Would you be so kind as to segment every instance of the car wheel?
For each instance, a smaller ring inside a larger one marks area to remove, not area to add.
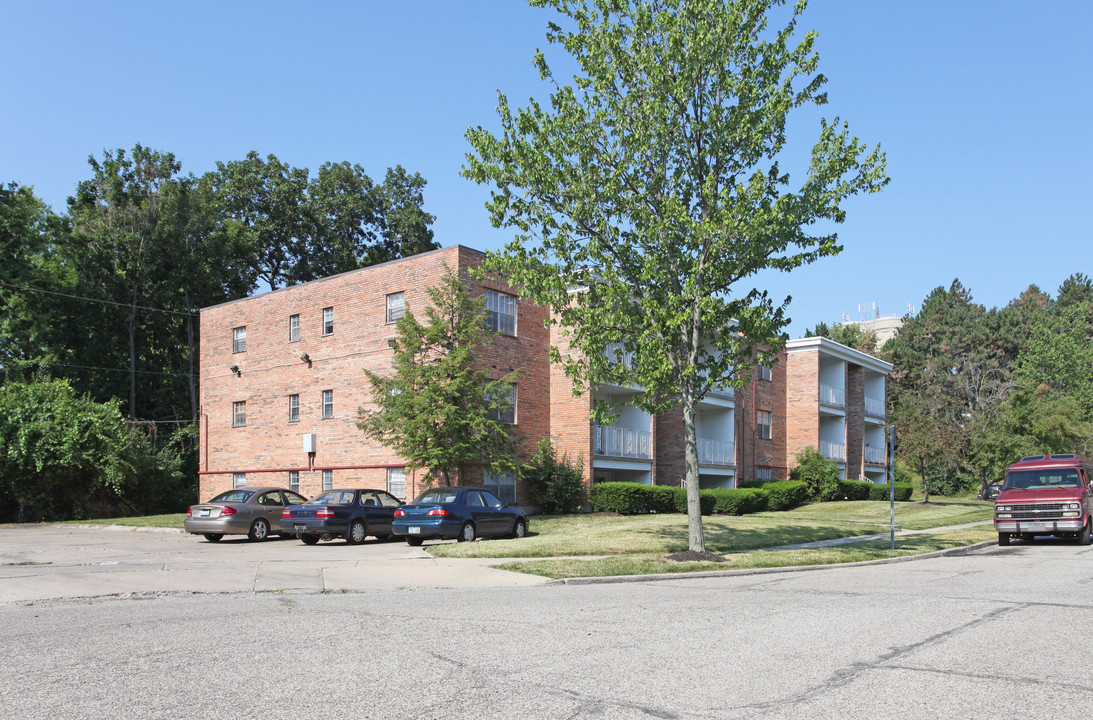
[[[998,532],[998,546],[1008,546],[1010,543],[1010,533]]]
[[[473,542],[475,539],[475,528],[473,524],[467,521],[462,527],[457,538],[458,542]]]
[[[258,518],[253,523],[248,533],[248,538],[252,541],[263,541],[268,538],[270,529],[269,523],[263,518]]]
[[[1077,536],[1077,541],[1079,545],[1088,545],[1093,544],[1093,516],[1087,519],[1086,524],[1082,530]]]
[[[365,523],[361,520],[357,519],[351,521],[347,529],[346,540],[347,544],[356,545],[363,543],[367,535]]]
[[[523,519],[519,519],[515,522],[511,537],[518,539],[525,537],[527,532],[527,524]]]
[[[306,545],[314,545],[318,543],[320,539],[318,535],[310,534],[302,534],[298,536],[302,542]]]
[[[410,546],[417,547],[422,545],[423,539],[419,537],[406,537],[406,543]]]
[[[217,542],[221,540],[223,536],[222,534],[209,533],[202,536],[209,542]]]

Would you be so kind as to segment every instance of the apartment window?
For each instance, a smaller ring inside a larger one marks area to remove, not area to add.
[[[756,476],[756,480],[762,482],[770,482],[773,478],[772,468],[768,467],[757,467],[755,470]]]
[[[289,489],[295,492],[299,492],[299,471],[289,471],[288,474],[289,477],[288,484]]]
[[[288,396],[289,404],[289,422],[295,422],[299,421],[299,394],[292,394]]]
[[[235,401],[233,404],[232,427],[239,427],[246,426],[246,401]]]
[[[400,499],[405,499],[405,468],[387,468],[387,491],[392,495]]]
[[[500,473],[486,472],[485,476],[484,485],[485,489],[496,495],[502,502],[509,503],[515,503],[516,499],[515,484],[515,478],[513,474],[509,473]]]
[[[758,410],[756,413],[756,437],[762,439],[771,439],[772,423],[772,414],[768,411]]]
[[[334,331],[334,311],[333,307],[328,307],[323,309],[323,328],[322,335],[331,335]]]
[[[297,313],[289,317],[289,342],[298,342],[300,339],[300,317]]]
[[[233,473],[233,488],[240,488],[246,486],[246,473]]]
[[[396,322],[405,315],[405,297],[403,292],[388,294],[386,297],[386,323],[392,323]]]
[[[498,403],[496,408],[487,408],[487,418],[496,421],[508,424],[516,424],[516,385],[503,385],[496,388],[493,393],[487,396],[487,405]]]
[[[761,365],[757,366],[757,374],[756,372],[757,379],[765,381],[772,381],[772,372],[771,368]]]
[[[322,393],[322,413],[321,417],[325,419],[333,418],[333,390],[324,390]]]
[[[233,328],[233,353],[246,352],[246,326]]]
[[[322,471],[322,490],[329,490],[333,489],[333,470],[327,469]]]
[[[485,289],[485,300],[487,316],[486,320],[488,328],[503,335],[516,336],[516,296]]]

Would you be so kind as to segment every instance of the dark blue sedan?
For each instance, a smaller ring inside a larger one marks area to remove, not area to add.
[[[479,488],[457,487],[430,488],[421,493],[413,503],[405,505],[395,511],[391,529],[393,534],[404,538],[409,545],[418,546],[426,539],[456,539],[461,542],[473,541],[478,537],[488,536],[518,538],[526,536],[529,521],[521,509],[507,505],[489,491]]]
[[[325,540],[343,536],[347,543],[352,545],[361,544],[369,534],[383,540],[390,535],[392,520],[396,511],[403,503],[386,491],[371,489],[338,489],[325,491],[306,503],[285,507],[280,520],[280,532],[294,534],[306,544],[314,545],[321,539]]]

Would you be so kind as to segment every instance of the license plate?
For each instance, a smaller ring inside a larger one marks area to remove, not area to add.
[[[200,513],[200,517],[209,517],[210,515],[210,510],[208,509],[202,509]]]
[[[420,534],[421,530],[420,527],[414,526],[412,526],[408,528],[408,533],[411,534]]]
[[[1028,529],[1031,531],[1043,531],[1047,529],[1046,524],[1041,522],[1034,522],[1029,524]]]
[[[306,532],[308,526],[300,524],[295,524],[294,528],[297,533],[301,533]]]

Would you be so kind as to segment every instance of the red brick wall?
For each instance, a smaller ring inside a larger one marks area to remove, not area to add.
[[[861,365],[847,364],[846,406],[846,478],[856,480],[864,473],[865,391],[864,384],[865,370]]]
[[[796,455],[806,447],[819,448],[819,365],[820,355],[818,351],[789,353],[786,357],[786,387],[787,424],[786,463],[791,469],[796,463]]]
[[[333,468],[335,486],[363,485],[386,487],[386,466],[402,466],[402,461],[389,449],[365,437],[356,425],[358,407],[372,408],[370,386],[363,370],[387,374],[393,354],[387,340],[395,336],[395,325],[386,323],[386,295],[404,291],[407,307],[421,319],[428,300],[426,288],[440,281],[447,265],[463,274],[483,258],[480,252],[456,246],[208,308],[201,312],[202,421],[199,496],[204,500],[232,485],[232,472],[248,472],[247,484],[288,485],[288,470],[300,470],[300,492],[309,496],[321,489],[321,469]],[[498,377],[518,368],[516,415],[524,453],[534,452],[535,441],[549,429],[547,338],[542,309],[523,301],[518,303],[517,338],[500,337],[478,357]],[[246,400],[247,427],[232,428],[232,402]],[[247,351],[232,353],[232,328],[247,326]],[[321,392],[328,389],[334,392],[334,418],[321,419]],[[288,423],[288,394],[300,394],[300,422]],[[300,314],[300,342],[288,342],[288,321],[291,314]],[[301,448],[304,433],[317,434],[317,451],[311,460]],[[334,307],[334,333],[322,336],[322,310]],[[412,496],[420,487],[421,472],[407,478],[407,496]],[[467,468],[467,480],[481,481],[481,468]],[[488,287],[511,293],[504,284],[487,280]],[[519,486],[517,502],[530,501]],[[239,376],[228,369],[234,364],[242,370]],[[472,293],[482,287],[471,282]],[[306,352],[311,363],[299,359]]]

